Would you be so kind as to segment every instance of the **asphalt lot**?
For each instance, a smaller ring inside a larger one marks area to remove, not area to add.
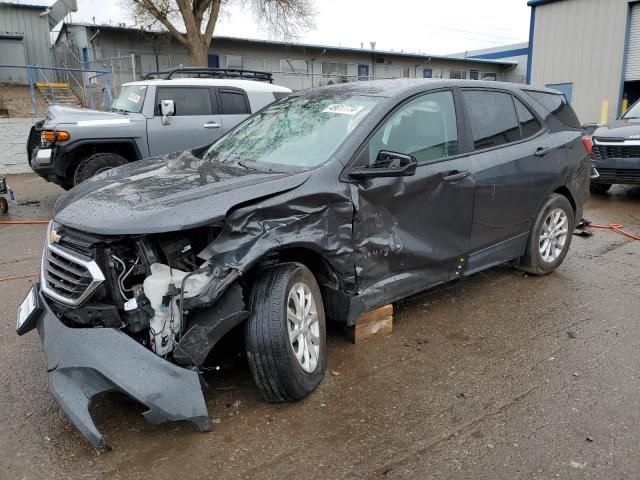
[[[79,478],[121,479],[298,478],[467,478],[471,479],[558,478],[634,479],[640,477],[640,296],[640,244],[610,231],[595,231],[591,238],[576,237],[565,263],[551,277],[535,278],[502,266],[399,303],[392,336],[353,346],[335,329],[329,331],[328,372],[320,388],[305,401],[274,406],[260,401],[238,344],[220,356],[221,370],[205,375],[210,387],[205,396],[215,431],[198,434],[190,424],[148,425],[141,416],[141,406],[112,399],[99,400],[94,409],[99,426],[109,435],[114,451],[98,455],[67,420],[48,391],[44,355],[36,332],[18,338],[14,332],[16,310],[34,277],[0,282],[0,479]],[[0,278],[32,274],[38,271],[45,226],[0,226]],[[8,219],[48,219],[60,190],[30,174],[7,178],[17,197]],[[615,188],[610,196],[591,198],[584,215],[596,223],[623,223],[631,231],[640,232],[640,188]]]

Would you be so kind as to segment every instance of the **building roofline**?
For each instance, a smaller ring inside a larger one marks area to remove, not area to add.
[[[375,50],[363,48],[343,47],[303,43],[296,43],[283,41],[254,39],[238,37],[222,36],[214,36],[214,40],[220,40],[235,41],[293,48],[314,49],[338,52],[359,53],[366,53],[372,55],[385,55],[421,59],[425,60],[430,59],[457,62],[469,62],[490,64],[494,65],[511,66],[516,65],[518,62],[510,61],[502,61],[487,59],[481,59],[459,58],[443,55],[433,55],[382,50]],[[139,28],[108,25],[102,25],[83,23],[63,23],[59,34],[56,43],[65,29],[68,27],[80,27],[98,29],[136,32],[146,34],[167,35],[170,33],[163,31],[150,31]]]
[[[50,7],[43,5],[29,4],[15,3],[11,1],[2,1],[0,0],[0,6],[7,6],[26,9],[35,9],[44,11],[48,9]]]
[[[528,0],[527,5],[530,6],[537,6],[560,1],[562,0]]]

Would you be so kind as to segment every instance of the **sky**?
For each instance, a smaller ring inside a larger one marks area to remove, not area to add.
[[[300,35],[296,40],[306,43],[359,48],[362,42],[367,49],[372,41],[376,42],[375,49],[425,53],[438,55],[492,47],[527,41],[530,11],[524,0],[315,0],[315,28]],[[242,0],[236,0],[216,26],[216,35],[248,38],[273,39],[259,25],[253,17],[250,10],[242,7]],[[72,15],[72,21],[92,22],[117,24],[123,22],[130,26],[135,23],[119,0],[78,0],[79,11]]]

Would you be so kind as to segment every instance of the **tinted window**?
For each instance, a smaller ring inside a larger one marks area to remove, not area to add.
[[[175,105],[175,116],[182,116],[208,115],[213,113],[209,88],[194,88],[172,87],[159,87],[157,95],[156,115],[161,115],[161,110],[160,106],[162,100],[173,100]]]
[[[235,114],[248,114],[250,113],[245,96],[242,92],[230,90],[220,90],[219,92],[222,110],[222,114],[232,115]]]
[[[481,91],[463,91],[469,114],[475,150],[494,147],[521,140],[520,130],[511,94],[499,92]]]
[[[526,93],[540,103],[545,109],[554,114],[557,119],[566,126],[577,129],[581,129],[581,125],[575,113],[562,94],[554,94],[542,92],[525,90]]]
[[[411,101],[403,106],[386,121],[369,142],[369,163],[373,165],[380,150],[385,150],[412,155],[420,162],[427,162],[458,154],[458,141],[455,110],[452,92],[447,91],[423,95]]]
[[[523,138],[527,138],[537,133],[541,128],[541,124],[539,123],[531,112],[521,101],[514,97],[515,104],[518,117]]]

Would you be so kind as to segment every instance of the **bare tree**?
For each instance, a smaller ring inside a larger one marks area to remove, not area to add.
[[[208,66],[208,52],[219,16],[226,6],[230,5],[235,0],[122,0],[123,4],[131,6],[138,22],[150,28],[159,23],[186,49],[190,66]],[[239,0],[250,7],[260,26],[271,34],[283,38],[293,38],[301,32],[313,26],[313,0]]]

